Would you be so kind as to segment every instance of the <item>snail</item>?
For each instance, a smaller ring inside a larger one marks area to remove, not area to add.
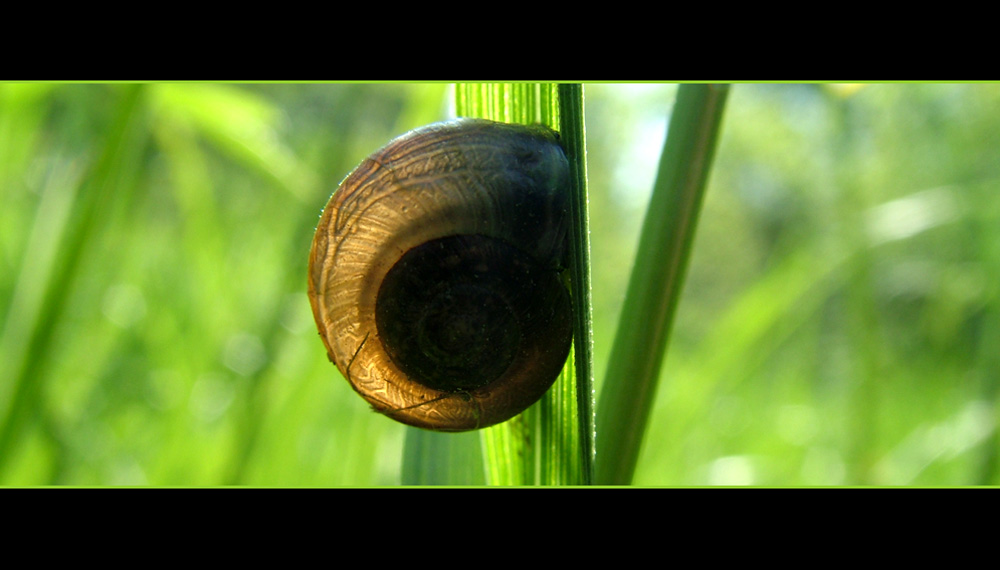
[[[393,140],[367,158],[347,176],[325,206],[310,251],[308,291],[314,317],[328,356],[354,388],[376,411],[408,425],[439,431],[464,431],[490,426],[511,419],[542,397],[560,373],[569,352],[572,336],[572,307],[562,274],[567,265],[570,173],[557,133],[546,127],[506,124],[478,119],[457,119],[418,128]]]

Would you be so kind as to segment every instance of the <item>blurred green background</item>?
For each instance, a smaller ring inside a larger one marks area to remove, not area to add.
[[[0,84],[0,485],[397,485],[405,427],[372,413],[328,361],[312,320],[306,293],[306,263],[315,223],[332,190],[361,159],[398,133],[448,116],[451,87],[444,84],[143,84]],[[635,481],[639,485],[998,485],[1000,346],[1000,84],[755,85],[742,83],[732,89],[685,288]],[[592,235],[595,360],[598,394],[676,86],[595,84],[585,86]]]

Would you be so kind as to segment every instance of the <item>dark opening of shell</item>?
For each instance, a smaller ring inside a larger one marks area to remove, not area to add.
[[[392,361],[413,379],[429,387],[446,392],[467,391],[484,386],[501,377],[513,362],[520,344],[531,336],[530,330],[551,330],[559,314],[569,314],[565,291],[556,279],[544,279],[546,271],[529,256],[500,240],[477,235],[441,238],[408,251],[388,273],[382,284],[376,305],[376,322],[380,336]]]

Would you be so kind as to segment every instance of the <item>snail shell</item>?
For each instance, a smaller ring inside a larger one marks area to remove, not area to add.
[[[443,431],[460,431],[481,428],[507,420],[533,404],[549,389],[565,363],[572,337],[571,302],[561,276],[567,256],[569,166],[555,132],[545,127],[504,124],[474,119],[459,119],[416,129],[395,139],[363,161],[340,185],[323,212],[310,252],[309,295],[318,329],[331,359],[359,394],[379,412],[411,426]]]

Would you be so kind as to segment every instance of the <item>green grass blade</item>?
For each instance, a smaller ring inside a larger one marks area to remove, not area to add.
[[[650,204],[642,228],[639,245],[598,405],[596,484],[630,484],[637,460],[641,442],[654,400],[656,386],[686,268],[704,192],[712,162],[728,86],[682,85],[679,89]]]
[[[575,444],[580,447],[580,453],[570,456],[580,460],[581,464],[577,468],[581,478],[573,482],[589,484],[593,481],[594,467],[595,438],[593,376],[593,325],[590,250],[590,237],[586,159],[583,86],[578,84],[560,84],[559,91],[561,143],[566,150],[571,163],[574,190],[571,200],[572,216],[574,221],[570,260],[572,279],[571,290],[574,301],[574,347],[569,364],[571,371],[568,377],[577,381],[566,383],[575,390],[572,395],[566,394],[564,398],[576,397],[576,420],[577,424]],[[568,426],[563,433],[570,433]]]
[[[474,432],[467,432],[454,434],[433,432],[414,428],[407,428],[402,468],[402,482],[406,485],[485,485],[482,454],[479,435]]]

